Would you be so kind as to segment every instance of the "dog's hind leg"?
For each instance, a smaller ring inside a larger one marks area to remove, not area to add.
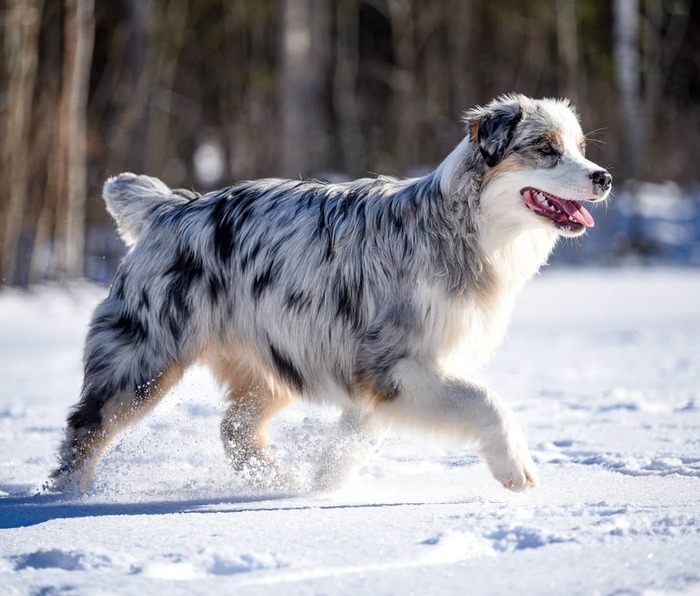
[[[449,433],[468,442],[476,443],[479,453],[485,460],[495,478],[510,490],[521,491],[537,485],[537,473],[529,451],[524,433],[511,411],[496,393],[486,387],[459,379],[447,377],[430,365],[413,359],[406,359],[397,363],[391,373],[392,380],[398,389],[397,393],[377,403],[374,414],[390,422],[441,433]]]
[[[240,391],[227,393],[230,403],[222,420],[220,430],[223,446],[228,460],[235,471],[245,474],[256,484],[269,484],[271,480],[275,482],[281,478],[276,461],[268,452],[267,428],[272,419],[292,401],[276,395],[265,386],[255,385]]]
[[[344,410],[341,415],[336,435],[323,452],[321,456],[314,483],[314,489],[321,491],[328,491],[338,489],[357,473],[379,447],[385,435],[385,428],[369,409],[351,407]]]
[[[229,404],[220,427],[221,438],[226,455],[234,470],[250,474],[253,479],[257,476],[277,474],[276,464],[266,451],[268,443],[267,428],[272,419],[293,401],[293,396],[283,388],[274,387],[260,375],[253,372],[252,368],[233,358],[234,350],[229,350],[226,355],[210,354],[204,359],[219,382],[226,387]]]
[[[100,458],[118,431],[142,418],[180,378],[188,362],[173,355],[173,342],[168,346],[165,336],[156,337],[138,315],[130,312],[122,301],[108,298],[96,310],[87,339],[84,354],[85,373],[80,401],[68,417],[66,434],[59,453],[59,466],[51,475],[53,482],[49,489],[59,491],[85,491],[89,486]]]

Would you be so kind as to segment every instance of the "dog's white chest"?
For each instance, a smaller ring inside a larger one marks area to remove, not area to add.
[[[500,296],[495,299],[490,299],[486,305],[483,300],[476,300],[466,306],[453,323],[455,336],[455,340],[448,345],[441,358],[441,364],[446,371],[460,377],[468,375],[481,367],[492,354],[503,338],[505,334],[512,310],[513,300],[510,296]]]
[[[437,360],[445,371],[456,376],[465,376],[479,368],[492,353],[504,335],[512,307],[513,301],[511,295],[501,294],[478,298],[462,298],[448,297],[441,289],[424,287],[419,293],[423,318],[422,333],[422,341],[425,352]]]

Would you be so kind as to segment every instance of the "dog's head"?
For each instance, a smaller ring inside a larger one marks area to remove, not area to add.
[[[469,138],[478,148],[479,156],[486,164],[481,193],[482,210],[494,217],[506,218],[509,225],[519,228],[544,227],[565,236],[578,236],[594,225],[594,220],[580,202],[603,202],[610,194],[612,177],[606,170],[585,158],[585,140],[576,113],[566,100],[541,99],[536,100],[520,95],[509,95],[498,98],[484,107],[475,108],[466,114]]]

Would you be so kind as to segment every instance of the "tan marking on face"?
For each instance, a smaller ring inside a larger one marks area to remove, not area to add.
[[[508,155],[493,167],[488,169],[484,175],[483,184],[485,186],[501,176],[512,173],[522,171],[536,167],[536,163],[534,159],[530,159],[527,153],[523,152],[516,152]]]
[[[551,129],[545,134],[545,138],[554,148],[563,152],[564,148],[564,141],[562,135],[560,131],[555,129]]]

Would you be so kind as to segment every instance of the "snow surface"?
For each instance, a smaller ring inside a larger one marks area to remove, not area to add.
[[[526,494],[510,494],[491,478],[484,464],[467,447],[432,437],[394,434],[352,485],[335,495],[314,495],[302,490],[252,490],[226,467],[217,429],[225,405],[207,371],[196,368],[145,420],[122,435],[104,459],[93,492],[80,498],[42,493],[68,408],[77,400],[81,378],[80,349],[90,311],[106,290],[93,286],[54,287],[25,294],[3,289],[0,301],[0,594],[37,594],[614,594],[700,593],[700,273],[696,270],[617,270],[571,271],[561,269],[544,273],[527,288],[518,304],[508,339],[482,376],[506,397],[526,429],[541,475],[541,487]],[[338,412],[297,404],[276,420],[271,433],[278,458],[303,484],[330,433]]]

